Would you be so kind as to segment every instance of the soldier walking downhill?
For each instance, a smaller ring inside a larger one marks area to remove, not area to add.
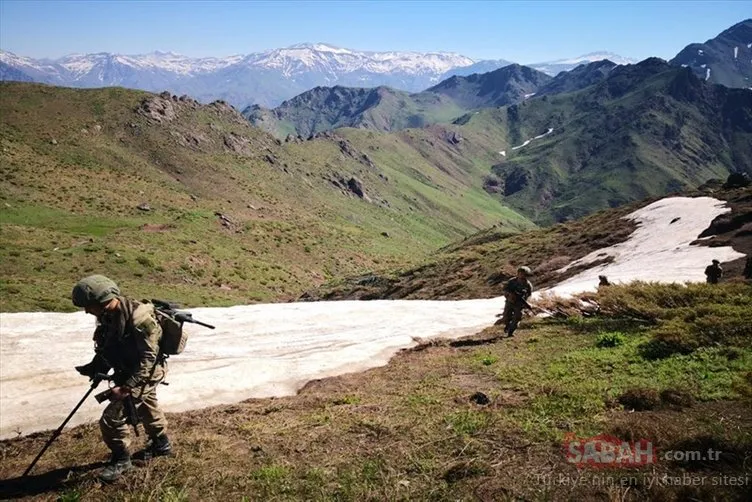
[[[531,274],[530,268],[526,266],[518,267],[517,276],[509,280],[505,285],[503,289],[506,300],[501,318],[495,324],[497,325],[502,324],[505,326],[504,331],[511,338],[522,317],[522,312],[524,308],[529,308],[527,301],[532,293],[533,287],[528,278]]]
[[[72,290],[72,302],[97,318],[97,327],[94,333],[95,357],[90,363],[75,368],[82,374],[91,378],[97,373],[107,373],[110,369],[114,370],[112,394],[109,405],[105,409],[99,422],[102,438],[112,453],[110,461],[100,474],[100,478],[105,481],[113,481],[132,468],[129,449],[130,441],[124,399],[132,399],[137,414],[149,438],[144,457],[171,455],[171,445],[166,433],[167,421],[158,404],[156,393],[157,385],[163,381],[166,373],[164,358],[160,357],[159,345],[162,331],[156,317],[154,306],[149,303],[141,303],[121,295],[117,284],[103,275],[92,275],[79,281]]]

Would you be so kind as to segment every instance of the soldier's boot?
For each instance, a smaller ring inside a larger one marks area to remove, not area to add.
[[[118,452],[113,452],[108,465],[100,472],[99,477],[102,481],[109,482],[117,481],[125,472],[130,471],[133,467],[129,453],[126,451],[120,451]]]
[[[166,434],[162,434],[149,440],[144,451],[144,460],[149,460],[154,457],[163,456],[171,456],[172,454],[171,444]]]

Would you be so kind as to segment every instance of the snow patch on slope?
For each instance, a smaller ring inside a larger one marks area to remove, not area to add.
[[[609,257],[613,257],[613,262],[591,268],[551,288],[556,294],[564,295],[597,290],[598,275],[606,275],[612,283],[623,283],[636,280],[666,282],[705,282],[704,269],[714,259],[725,262],[746,256],[730,247],[714,247],[690,245],[715,217],[730,211],[724,202],[708,197],[673,197],[657,201],[626,216],[638,223],[638,227],[627,241],[595,251],[559,270],[563,272],[575,266],[590,264]]]
[[[553,128],[549,128],[546,132],[535,137],[527,140],[520,145],[512,147],[512,150],[516,150],[521,148],[530,144],[533,140],[540,139],[552,133],[554,129]]]
[[[503,298],[459,301],[356,301],[276,304],[190,309],[196,319],[218,326],[214,331],[186,324],[190,339],[186,352],[169,360],[168,387],[160,389],[160,400],[169,413],[256,398],[293,394],[308,381],[383,365],[399,350],[416,344],[416,334],[424,339],[439,337],[454,338],[475,333],[494,322],[494,315],[503,308]],[[1,336],[0,341],[0,439],[56,427],[85,391],[87,382],[72,367],[90,360],[94,320],[83,312],[73,313],[0,313]],[[670,282],[704,281],[703,268],[714,258],[724,262],[744,256],[728,247],[690,246],[715,217],[729,211],[723,202],[707,197],[672,197],[655,202],[627,216],[640,224],[628,241],[595,252],[569,265],[587,264],[611,255],[614,262],[591,268],[546,291],[564,295],[596,289],[598,274],[606,274],[614,283],[635,280]],[[71,422],[71,426],[97,420],[103,407],[90,398]]]

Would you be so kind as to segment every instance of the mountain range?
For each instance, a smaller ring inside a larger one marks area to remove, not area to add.
[[[72,55],[55,60],[27,58],[0,50],[0,80],[33,81],[55,85],[86,88],[95,87],[119,86],[157,92],[167,90],[178,95],[187,94],[202,102],[222,99],[240,109],[252,104],[275,107],[285,100],[318,86],[389,87],[410,92],[421,91],[455,75],[463,76],[491,71],[510,64],[507,60],[475,60],[455,53],[383,52],[356,51],[325,44],[303,44],[257,53],[219,58],[192,58],[168,52],[157,52],[133,56],[107,53]],[[607,58],[615,62],[635,62],[610,53],[598,52],[571,59],[530,65],[546,73],[554,74],[594,60]]]
[[[562,72],[553,78],[544,73],[528,67],[512,64],[487,73],[452,77],[422,92],[411,94],[385,87],[369,89],[339,87],[318,87],[297,96],[272,110],[256,105],[246,108],[242,113],[250,122],[282,139],[290,134],[304,136],[342,127],[355,127],[385,131],[391,131],[440,123],[448,123],[473,110],[503,106],[518,103],[533,97],[575,91],[602,81],[617,65],[607,59],[582,65],[568,72]]]
[[[374,89],[334,87],[317,87],[283,103],[275,109],[266,109],[258,104],[247,108],[242,112],[251,122],[280,137],[290,134],[306,136],[338,127],[361,127],[386,131],[450,121],[469,111],[518,103],[534,96],[557,94],[579,90],[603,80],[617,65],[629,64],[626,60],[617,56],[615,61],[600,59],[609,54],[590,54],[583,58],[593,61],[558,73],[554,78],[534,68],[511,64],[493,71],[462,76],[454,75],[422,92],[411,94],[382,86]],[[752,20],[745,20],[720,33],[717,37],[702,44],[690,44],[671,61],[671,65],[687,67],[710,83],[719,83],[728,87],[750,87],[749,79],[752,74],[752,53],[747,53],[752,46]],[[554,70],[562,64],[573,64],[576,60],[551,62],[545,69]]]
[[[458,176],[481,169],[485,190],[541,225],[577,218],[598,209],[617,206],[649,196],[656,196],[698,185],[710,178],[723,178],[736,171],[752,173],[752,91],[714,85],[691,70],[651,57],[635,65],[617,65],[606,60],[587,64],[553,78],[529,68],[512,65],[485,74],[451,78],[427,91],[411,94],[382,87],[374,89],[318,88],[295,97],[276,109],[248,108],[243,114],[254,123],[292,141],[296,133],[311,139],[332,134],[344,136],[376,161],[414,164],[418,158]],[[395,143],[379,139],[381,133],[390,131]],[[380,148],[386,148],[391,154],[382,159]]]

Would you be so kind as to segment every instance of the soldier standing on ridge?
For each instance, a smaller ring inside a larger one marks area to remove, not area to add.
[[[717,259],[712,260],[712,265],[707,266],[704,272],[706,276],[706,282],[712,284],[717,284],[723,275],[723,270],[720,265]]]
[[[602,286],[610,286],[611,284],[608,279],[607,276],[603,275],[599,275],[599,287]]]
[[[522,266],[518,268],[517,275],[506,283],[503,290],[506,299],[503,313],[495,325],[504,324],[504,331],[511,338],[522,317],[522,312],[523,308],[529,307],[527,300],[532,293],[533,287],[527,277],[532,274],[530,268],[526,266]]]
[[[748,255],[745,263],[745,267],[743,273],[743,275],[745,279],[752,279],[752,254],[751,254],[749,255]]]
[[[97,327],[94,333],[96,355],[90,363],[76,368],[81,374],[94,378],[96,373],[107,373],[110,369],[114,369],[112,396],[99,422],[103,440],[112,452],[111,460],[99,475],[103,481],[113,481],[132,468],[129,450],[129,430],[123,399],[131,398],[139,417],[150,440],[144,453],[145,457],[171,455],[171,447],[166,431],[166,419],[157,402],[156,387],[165,377],[165,361],[159,354],[159,344],[162,332],[152,304],[138,302],[120,295],[119,287],[111,280],[101,275],[93,275],[80,280],[72,290],[72,302],[97,318]]]

